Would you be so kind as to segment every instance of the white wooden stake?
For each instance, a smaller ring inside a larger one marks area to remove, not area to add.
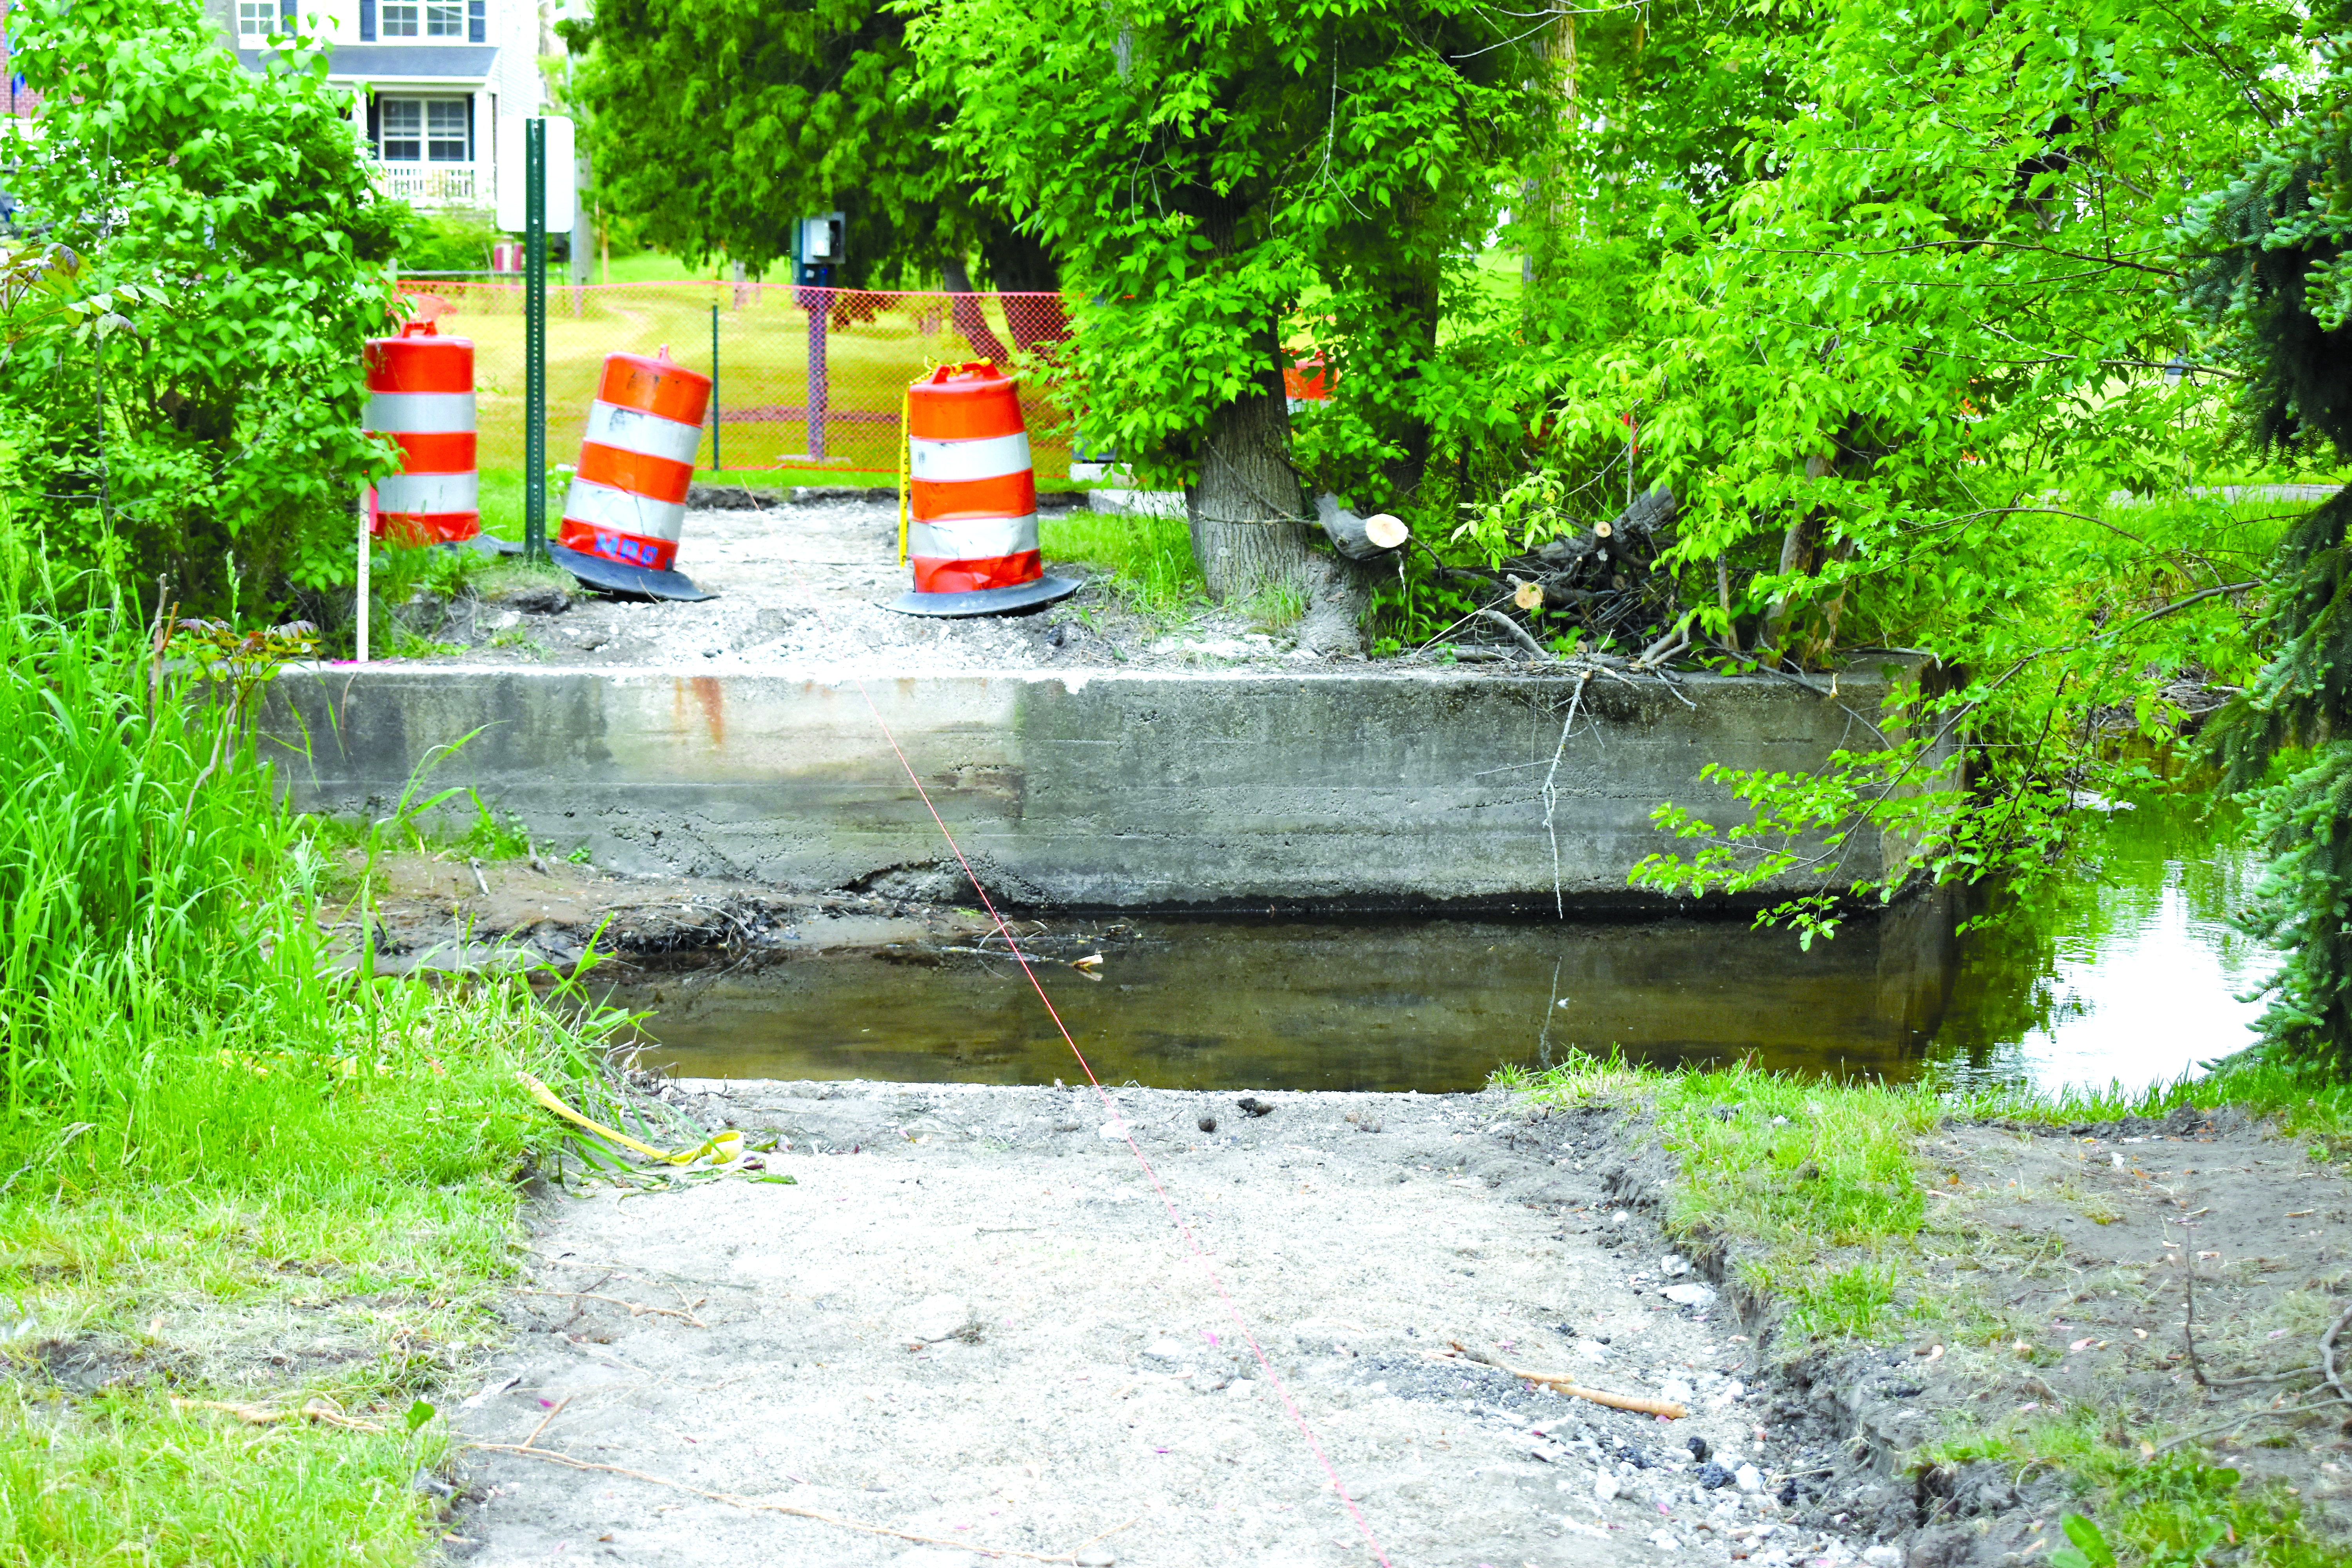
[[[357,571],[357,647],[355,662],[368,662],[370,647],[371,506],[372,487],[362,487],[359,509]]]

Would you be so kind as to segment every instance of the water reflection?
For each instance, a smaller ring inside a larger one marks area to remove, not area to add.
[[[1137,921],[1133,939],[1109,947],[1099,981],[1064,968],[1042,972],[1057,1005],[1102,1080],[1178,1088],[1474,1089],[1503,1061],[1538,1065],[1574,1047],[1664,1064],[1752,1058],[1760,1065],[1906,1078],[1927,1071],[1981,1080],[2145,1083],[2242,1045],[2255,1007],[2233,999],[2263,973],[2268,959],[2222,923],[2252,871],[2234,830],[2217,834],[2186,813],[2149,803],[2095,831],[2073,873],[2002,926],[1954,938],[1955,908],[1918,900],[1801,952],[1793,937],[1727,920],[1601,923],[1404,920],[1348,925],[1280,921]],[[1044,1083],[1077,1075],[1026,981],[1008,963],[949,956],[904,954],[784,961],[754,970],[676,977],[615,993],[618,1004],[654,1010],[646,1060],[693,1075]]]
[[[2247,1045],[2263,1005],[2236,999],[2263,982],[2276,956],[2227,925],[2229,910],[2244,906],[2260,868],[2241,819],[2231,813],[2209,822],[2188,804],[2150,797],[2086,835],[2074,871],[2000,927],[1964,938],[1949,1005],[1929,1051],[1958,1079],[2104,1086],[2114,1079],[2135,1085],[2166,1079]]]

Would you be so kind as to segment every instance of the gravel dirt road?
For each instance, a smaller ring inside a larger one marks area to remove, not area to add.
[[[735,1182],[636,1196],[550,1194],[539,1207],[530,1276],[512,1298],[513,1351],[458,1421],[465,1436],[656,1477],[676,1486],[512,1452],[474,1451],[446,1549],[477,1563],[976,1564],[990,1551],[1091,1563],[1299,1565],[1373,1562],[1368,1533],[1391,1563],[1502,1568],[1752,1557],[1759,1566],[1857,1559],[1873,1545],[1793,1522],[1805,1496],[1785,1479],[1819,1463],[1768,1429],[1740,1322],[1617,1196],[1654,1184],[1610,1110],[1531,1116],[1506,1098],[1285,1093],[1248,1097],[1118,1089],[1113,1117],[1088,1089],[689,1081],[677,1090],[698,1115],[786,1141],[770,1161],[796,1185]],[[1610,1410],[1446,1353],[1453,1342],[1606,1389],[1685,1403],[1685,1420]],[[1325,1458],[1362,1511],[1361,1530],[1333,1491]],[[770,1503],[877,1527],[870,1531],[761,1507]],[[1156,1193],[1120,1128],[1159,1173]]]

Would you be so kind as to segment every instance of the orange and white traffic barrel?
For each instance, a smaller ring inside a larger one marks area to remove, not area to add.
[[[1334,376],[1323,354],[1316,353],[1282,368],[1287,411],[1295,415],[1309,407],[1327,404],[1331,399]]]
[[[402,452],[402,471],[379,480],[370,494],[370,533],[411,545],[465,541],[479,533],[473,343],[468,339],[440,336],[430,320],[408,321],[397,336],[371,339],[364,345],[363,363],[368,401],[363,428],[390,437]]]
[[[687,498],[712,385],[710,378],[670,361],[666,346],[654,357],[616,352],[606,357],[597,395],[592,405],[579,463],[564,502],[554,559],[593,586],[673,598],[708,597],[674,569]]]
[[[986,362],[941,367],[910,386],[907,402],[908,476],[911,519],[904,542],[915,587],[889,605],[905,613],[946,616],[993,614],[1044,605],[1076,591],[1077,582],[1044,574],[1038,535],[1036,490],[1030,447],[1014,381]]]

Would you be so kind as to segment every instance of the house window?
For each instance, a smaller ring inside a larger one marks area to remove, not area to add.
[[[262,39],[278,31],[282,25],[279,0],[237,0],[236,10],[238,31],[241,39]]]
[[[471,161],[467,100],[462,99],[383,98],[379,101],[380,131],[379,158],[387,163],[463,163]]]
[[[462,39],[467,36],[466,0],[383,0],[381,15],[381,31],[385,37],[427,37]]]

